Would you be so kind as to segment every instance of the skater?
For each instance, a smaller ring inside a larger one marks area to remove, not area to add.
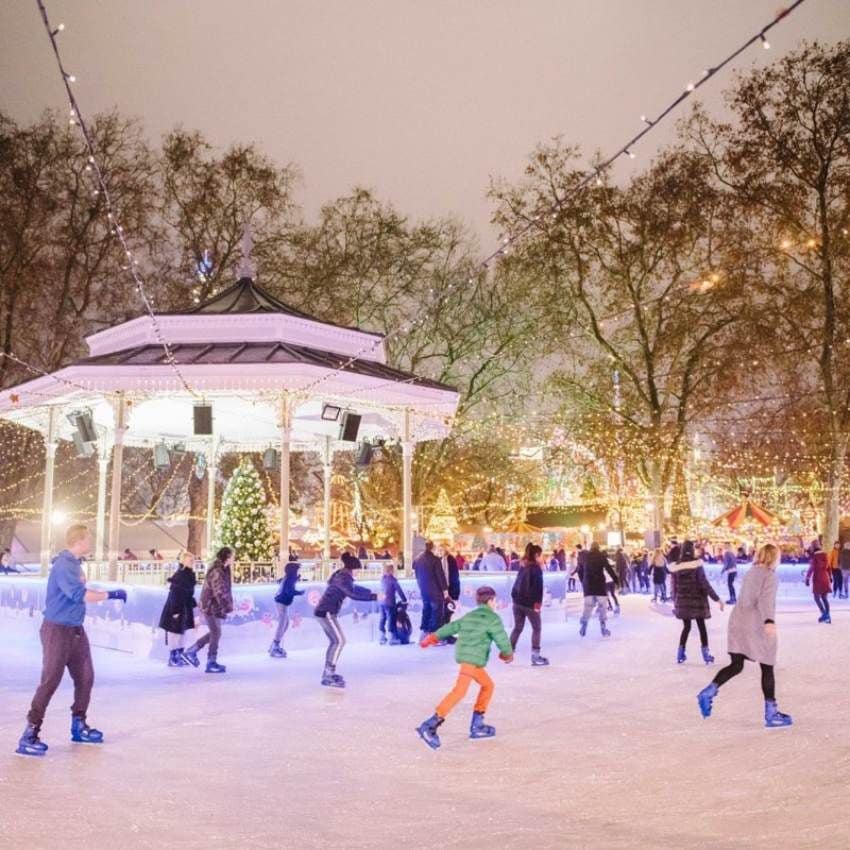
[[[728,625],[728,647],[731,663],[717,673],[712,682],[698,694],[697,699],[703,718],[710,717],[712,705],[720,687],[743,670],[745,660],[759,663],[761,670],[761,682],[765,705],[765,726],[770,727],[792,726],[792,718],[778,710],[776,702],[774,667],[776,662],[777,642],[775,619],[775,605],[778,583],[776,569],[780,561],[780,550],[775,544],[767,544],[759,550],[754,563],[743,579],[740,598],[730,617]]]
[[[217,662],[218,649],[221,637],[221,621],[225,620],[227,615],[233,611],[232,582],[231,570],[235,559],[234,552],[230,547],[223,547],[218,551],[214,560],[207,572],[201,594],[200,607],[205,616],[208,632],[184,652],[184,656],[196,669],[200,663],[197,654],[204,646],[208,646],[206,667],[205,673],[226,673],[226,666]]]
[[[620,606],[616,591],[618,587],[622,587],[619,572],[619,567],[615,564],[613,575],[614,579],[606,582],[606,594],[609,600],[607,605],[608,611],[612,611],[616,615],[620,615]],[[607,552],[602,552],[603,555],[608,562]]]
[[[737,577],[737,569],[738,565],[737,558],[733,550],[731,543],[727,542],[724,547],[723,558],[723,567],[721,571],[721,577],[725,572],[727,575],[727,582],[729,594],[729,598],[726,604],[736,604],[736,598],[735,581]]]
[[[598,614],[602,637],[610,637],[610,632],[607,627],[607,595],[605,574],[606,570],[615,585],[617,578],[605,554],[601,551],[598,543],[594,541],[586,555],[584,566],[579,568],[579,577],[582,583],[584,598],[584,605],[580,623],[580,636],[585,637],[589,620],[595,607]]]
[[[194,613],[197,603],[193,595],[197,583],[193,567],[195,555],[184,550],[179,556],[177,569],[168,580],[170,586],[168,596],[162,611],[158,627],[165,631],[167,644],[169,634],[175,635],[174,648],[169,651],[168,667],[186,667],[189,663],[184,654],[183,645],[186,632],[195,629]]]
[[[708,602],[709,597],[719,604],[721,612],[724,608],[724,604],[708,581],[701,561],[697,555],[692,541],[684,540],[680,550],[680,561],[670,567],[673,576],[672,587],[675,616],[683,622],[676,662],[682,664],[686,659],[685,647],[691,628],[691,623],[695,618],[699,632],[702,656],[705,663],[710,664],[715,661],[709,650],[705,620],[712,616]]]
[[[346,598],[361,601],[374,601],[378,596],[367,588],[353,584],[353,570],[360,567],[360,561],[346,550],[341,557],[343,566],[331,575],[326,589],[314,611],[315,616],[329,641],[321,684],[328,687],[345,688],[345,682],[342,676],[336,673],[336,666],[345,643],[345,638],[338,621],[339,612]]]
[[[668,563],[661,547],[657,547],[654,551],[651,564],[653,587],[653,602],[667,602],[667,585]]]
[[[273,658],[286,658],[287,654],[281,643],[290,623],[289,608],[297,595],[303,595],[304,591],[296,589],[296,583],[302,579],[299,574],[300,562],[289,560],[284,569],[284,575],[280,583],[279,590],[274,599],[278,615],[278,622],[275,634],[268,651],[269,656]]]
[[[840,541],[835,541],[834,545],[828,556],[828,561],[832,583],[833,593],[833,598],[841,598],[843,594],[843,577],[840,566],[840,558],[841,546]]]
[[[830,572],[826,554],[819,549],[813,553],[810,565],[806,575],[805,583],[807,587],[811,584],[815,601],[821,613],[817,622],[831,624],[829,594],[831,589],[830,580]]]
[[[542,548],[538,545],[528,542],[511,594],[513,605],[514,627],[510,636],[510,642],[514,652],[527,618],[532,628],[532,647],[531,662],[532,666],[548,666],[549,660],[541,655],[541,611],[544,589],[543,574],[540,562]]]
[[[406,605],[407,598],[400,584],[394,574],[395,570],[394,564],[390,562],[385,564],[381,581],[383,597],[381,605],[380,633],[381,631],[380,645],[387,644],[386,628],[390,633],[389,645],[397,645],[401,643],[397,627],[397,619],[399,604]]]
[[[118,599],[126,603],[126,591],[122,589],[106,591],[86,589],[86,578],[81,568],[82,560],[91,550],[91,538],[86,525],[74,524],[67,529],[65,537],[66,547],[54,558],[47,585],[44,616],[40,631],[43,654],[41,679],[32,701],[24,731],[19,740],[16,753],[26,756],[43,756],[49,747],[39,739],[39,732],[49,703],[60,683],[67,667],[74,684],[74,698],[71,710],[71,742],[100,744],[105,739],[102,732],[87,725],[86,717],[94,680],[93,663],[84,624],[87,603],[94,603],[109,599]]]
[[[583,551],[580,543],[571,551],[569,559],[568,570],[567,592],[574,592],[576,589],[576,578],[580,564],[579,554]]]
[[[615,556],[615,571],[617,572],[621,594],[626,594],[630,591],[629,576],[630,569],[629,560],[625,552],[622,547],[618,547]]]
[[[495,728],[484,723],[484,716],[493,694],[494,685],[485,668],[489,658],[491,643],[495,642],[500,652],[499,658],[509,664],[513,659],[512,647],[499,615],[495,612],[496,594],[492,587],[482,586],[476,590],[476,608],[458,620],[449,623],[424,638],[420,644],[425,649],[452,635],[456,635],[455,657],[460,667],[455,685],[437,707],[434,714],[420,725],[416,731],[431,749],[439,749],[440,741],[437,730],[457,703],[464,697],[474,680],[480,687],[473,711],[469,737],[473,739],[495,736]]]
[[[444,608],[448,595],[448,578],[440,560],[434,552],[434,543],[430,540],[425,543],[425,551],[414,560],[413,568],[422,600],[422,614],[420,628],[423,636],[437,630],[442,623]]]
[[[841,550],[839,557],[839,565],[842,576],[843,588],[843,593],[842,598],[847,600],[850,587],[850,541],[845,541]]]

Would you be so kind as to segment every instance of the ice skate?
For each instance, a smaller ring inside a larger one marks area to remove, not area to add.
[[[416,731],[420,737],[430,748],[435,750],[439,748],[441,744],[437,731],[438,727],[445,721],[439,715],[434,714],[417,727]]]
[[[706,665],[714,664],[715,659],[713,655],[712,656],[708,647],[702,647],[701,650],[703,659]]]
[[[34,725],[28,724],[20,738],[15,752],[20,755],[41,757],[45,755],[48,749],[48,745],[41,741],[38,735],[39,731]]]
[[[213,673],[217,674],[226,672],[226,666],[220,664],[214,659],[208,659],[205,669],[205,673]]]
[[[185,660],[194,667],[197,668],[201,665],[197,655],[197,650],[190,648],[190,649],[183,651],[182,655]]]
[[[619,616],[621,611],[620,606],[618,605],[614,607],[614,614],[615,616]]]
[[[89,727],[86,723],[84,718],[72,717],[71,734],[71,741],[77,743],[86,743],[99,744],[103,742],[103,733],[99,730]]]
[[[611,633],[609,629],[604,625],[602,625],[601,630],[601,635],[606,638],[611,636]]]
[[[531,659],[531,666],[549,666],[549,659],[541,655],[539,651],[533,651]]]
[[[679,646],[677,653],[677,663],[680,664],[686,662],[686,654],[684,646]]]
[[[580,624],[580,626],[579,633],[582,638],[586,635],[587,625],[587,621],[583,620],[582,620]]]
[[[779,711],[775,700],[765,700],[765,727],[770,728],[788,726],[792,725],[792,717]]]
[[[382,634],[379,640],[379,644],[382,645],[386,645],[388,641],[387,642],[387,638],[385,634]]]
[[[470,733],[469,737],[473,739],[493,737],[496,733],[495,728],[484,723],[484,712],[473,712],[470,728]]]
[[[286,658],[287,656],[285,650],[283,650],[278,641],[273,641],[268,651],[269,656],[273,658]]]
[[[188,662],[184,658],[180,649],[170,650],[168,663],[167,667],[181,667],[186,666]]]
[[[701,713],[704,718],[708,718],[711,714],[713,700],[718,692],[718,686],[712,681],[707,687],[700,691],[697,697],[698,702]]]
[[[401,645],[401,640],[395,637],[392,637],[389,641],[389,645],[393,646],[397,645]]]
[[[326,670],[323,675],[321,681],[321,686],[343,689],[345,688],[345,682],[343,678],[332,672]]]

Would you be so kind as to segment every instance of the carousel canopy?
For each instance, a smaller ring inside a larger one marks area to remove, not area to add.
[[[328,438],[336,443],[341,423],[322,417],[325,403],[362,416],[358,439],[399,438],[402,418],[407,415],[414,441],[440,438],[448,434],[459,396],[454,388],[388,367],[383,336],[318,320],[281,302],[246,277],[212,298],[184,313],[157,314],[158,335],[150,316],[140,317],[86,337],[90,355],[58,370],[0,393],[0,416],[45,433],[48,408],[60,406],[65,414],[90,412],[97,428],[109,434],[114,428],[114,400],[120,392],[128,401],[129,421],[125,445],[148,446],[164,442],[199,450],[209,443],[210,435],[195,435],[193,408],[201,404],[213,407],[213,435],[221,450],[259,451],[278,443],[280,399],[284,393],[292,400],[292,448],[311,446]],[[58,437],[71,440],[75,427],[62,416]],[[159,335],[168,343],[177,368],[169,364]]]
[[[749,519],[766,527],[780,523],[780,518],[747,498],[744,498],[741,503],[711,522],[715,526],[727,525],[731,529],[737,529]]]

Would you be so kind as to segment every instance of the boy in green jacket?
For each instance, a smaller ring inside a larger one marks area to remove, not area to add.
[[[480,689],[474,708],[470,729],[470,739],[493,737],[496,728],[483,723],[484,715],[494,692],[494,684],[485,669],[489,658],[491,643],[495,642],[500,651],[500,658],[508,664],[513,660],[513,649],[501,619],[495,611],[496,603],[496,592],[491,586],[481,586],[475,594],[478,607],[458,620],[449,622],[423,639],[419,645],[423,648],[434,645],[439,641],[456,635],[455,656],[460,667],[455,685],[438,706],[434,714],[417,728],[417,732],[426,744],[433,749],[439,748],[440,742],[437,730],[449,713],[466,694],[472,681],[478,682]]]

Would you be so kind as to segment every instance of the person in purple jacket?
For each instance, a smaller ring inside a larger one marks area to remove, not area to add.
[[[329,641],[321,684],[328,687],[345,688],[345,682],[342,676],[336,673],[336,666],[345,643],[345,637],[338,621],[338,614],[346,598],[362,601],[374,601],[378,596],[367,588],[353,584],[353,570],[361,567],[360,561],[346,550],[341,557],[343,566],[331,575],[326,589],[314,611],[314,615]]]
[[[74,699],[71,710],[71,742],[98,744],[105,740],[102,732],[87,725],[86,718],[94,680],[94,672],[89,642],[83,625],[86,613],[86,603],[94,603],[109,599],[116,599],[126,602],[126,591],[122,589],[103,591],[87,589],[85,576],[81,567],[83,557],[91,551],[91,537],[86,526],[77,524],[69,527],[66,533],[66,548],[55,557],[48,580],[43,621],[40,629],[43,657],[41,680],[33,698],[25,729],[20,738],[16,753],[27,756],[43,756],[49,747],[39,739],[39,732],[49,703],[60,683],[67,667],[74,684]]]

